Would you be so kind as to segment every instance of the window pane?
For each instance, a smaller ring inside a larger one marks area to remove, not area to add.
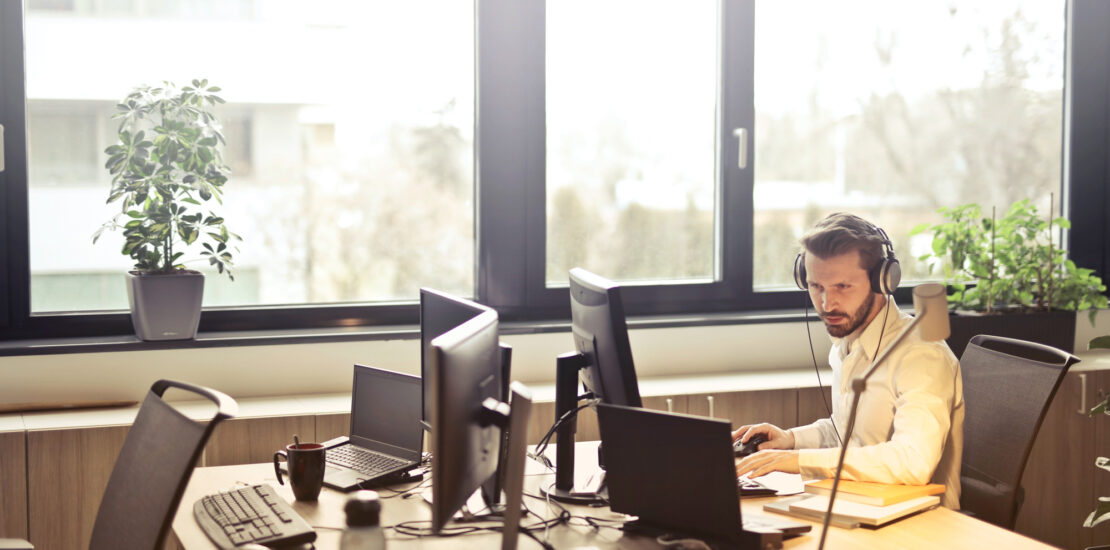
[[[851,211],[882,225],[894,242],[907,281],[938,277],[912,259],[929,251],[929,235],[907,236],[915,225],[942,221],[937,208],[975,202],[988,213],[993,205],[1001,216],[1015,200],[1032,199],[1047,216],[1051,193],[1060,206],[1065,12],[1063,0],[1010,0],[991,2],[897,2],[857,0],[850,3],[813,0],[756,3],[755,82],[756,114],[754,216],[754,281],[757,288],[793,287],[791,269],[799,237],[820,218],[834,211]]]
[[[113,106],[135,87],[206,78],[228,102],[216,110],[227,141],[223,161],[233,170],[221,205],[210,205],[243,240],[235,257],[235,282],[210,272],[195,249],[186,254],[186,266],[207,272],[205,306],[322,303],[416,300],[419,285],[464,295],[473,295],[474,252],[473,217],[473,4],[454,0],[426,0],[399,2],[332,1],[312,4],[236,1],[174,2],[132,1],[75,3],[33,2],[26,16],[32,311],[126,309],[123,275],[134,263],[120,252],[124,240],[118,232],[106,232],[94,246],[90,236],[119,210],[119,203],[105,204],[110,186],[104,149],[117,140]]]
[[[547,249],[546,280],[549,285],[566,285],[568,269],[580,266],[620,281],[711,280],[716,276],[714,219],[717,74],[717,3],[712,1],[558,0],[546,4],[546,143]]]

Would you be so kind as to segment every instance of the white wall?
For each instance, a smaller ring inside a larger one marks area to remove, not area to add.
[[[359,363],[419,374],[419,339],[402,340],[97,353],[0,357],[0,403],[94,400],[139,400],[156,378],[175,378],[215,388],[237,397],[343,392],[350,391],[351,365]],[[641,378],[809,367],[812,363],[803,322],[631,330],[630,337],[638,374]],[[563,332],[502,337],[513,347],[513,378],[531,384],[553,384],[555,356],[574,348],[569,333]],[[1076,352],[1083,353],[1090,338],[1110,334],[1110,311],[1101,311],[1093,327],[1084,313],[1077,317]],[[812,322],[816,359],[824,368],[831,342],[818,322]]]
[[[153,381],[162,378],[173,378],[213,387],[235,397],[341,392],[350,391],[352,365],[357,362],[419,375],[419,339],[380,341],[188,349],[0,357],[0,403],[96,400],[140,400]],[[629,333],[639,377],[649,377],[806,367],[811,364],[803,322],[633,330]],[[569,332],[505,336],[502,340],[513,346],[513,378],[531,384],[553,384],[555,356],[574,349]],[[812,327],[818,360],[824,367],[830,343],[823,329],[815,322]]]

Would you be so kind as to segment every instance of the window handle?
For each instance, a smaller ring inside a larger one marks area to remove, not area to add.
[[[738,167],[741,169],[747,169],[747,145],[748,133],[746,128],[737,128],[732,132],[738,139]]]
[[[0,172],[3,172],[5,168],[4,163],[4,150],[4,129],[3,125],[0,125]]]

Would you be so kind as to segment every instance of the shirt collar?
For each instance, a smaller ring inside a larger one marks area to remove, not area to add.
[[[887,304],[868,325],[843,338],[840,343],[844,348],[850,347],[854,352],[858,346],[862,346],[862,352],[867,362],[873,361],[879,344],[881,339],[888,344],[897,332],[896,326],[902,314],[891,296],[884,296]]]

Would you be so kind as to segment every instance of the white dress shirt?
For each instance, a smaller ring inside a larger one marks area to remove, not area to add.
[[[961,378],[958,361],[945,342],[923,342],[916,330],[907,336],[868,380],[860,401],[853,435],[845,457],[843,479],[902,484],[941,483],[947,488],[940,502],[953,510],[959,508],[964,409]],[[834,374],[831,385],[832,418],[823,418],[809,425],[791,429],[799,455],[800,472],[804,478],[829,478],[834,475],[839,452],[838,434],[845,434],[852,401],[851,380],[864,374],[877,354],[880,344],[885,348],[911,322],[912,317],[899,311],[892,298],[888,297],[887,305],[870,324],[843,338],[834,338],[829,360]]]

